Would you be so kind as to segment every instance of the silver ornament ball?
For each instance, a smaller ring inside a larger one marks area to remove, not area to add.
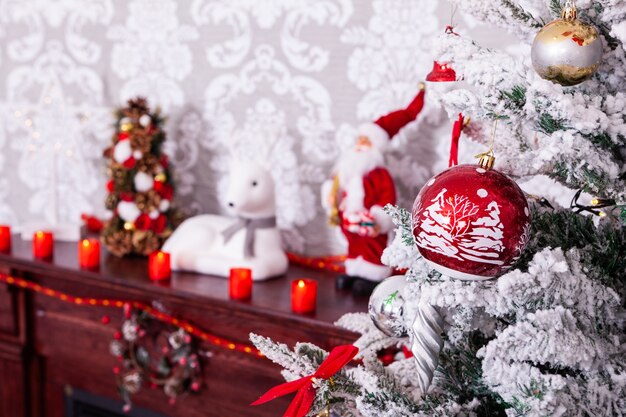
[[[392,337],[403,338],[408,337],[408,330],[404,324],[403,319],[405,301],[402,295],[403,289],[407,286],[406,277],[402,275],[397,275],[385,279],[375,288],[369,300],[368,309],[369,314],[375,326],[386,335]]]
[[[580,21],[574,17],[558,19],[546,25],[539,31],[534,40],[531,51],[531,57],[534,68],[541,77],[564,86],[571,86],[576,85],[592,77],[600,65],[603,51],[602,42],[597,29],[593,26]]]

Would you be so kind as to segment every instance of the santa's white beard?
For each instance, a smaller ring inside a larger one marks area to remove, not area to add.
[[[377,149],[373,147],[372,148],[360,150],[352,149],[344,152],[340,157],[337,166],[337,173],[341,187],[346,193],[345,197],[340,204],[340,210],[347,212],[358,212],[363,210],[364,197],[363,181],[363,177],[375,168],[382,166],[384,161],[383,154]]]
[[[347,184],[352,178],[361,178],[375,168],[383,165],[384,159],[382,152],[372,146],[370,149],[358,150],[354,148],[344,151],[339,158],[337,165],[337,175],[338,173],[340,183]]]

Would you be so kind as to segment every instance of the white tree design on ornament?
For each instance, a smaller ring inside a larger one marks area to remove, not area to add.
[[[473,221],[469,220],[480,212],[480,207],[472,202],[464,195],[456,195],[446,197],[447,189],[443,189],[431,202],[433,203],[421,211],[421,230],[416,237],[416,242],[418,246],[462,261],[467,260],[500,265],[504,263],[498,259],[504,248],[502,241],[504,227],[499,217],[500,208],[496,202],[490,202],[485,210],[485,215]]]

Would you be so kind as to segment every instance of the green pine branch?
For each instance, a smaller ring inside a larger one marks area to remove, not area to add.
[[[504,103],[505,108],[509,109],[516,113],[520,113],[523,109],[526,103],[526,87],[520,86],[515,86],[509,91],[501,91],[501,99]]]
[[[560,247],[565,251],[574,248],[580,249],[583,263],[589,266],[590,278],[596,278],[603,284],[612,288],[619,293],[626,306],[626,240],[626,228],[615,228],[610,224],[601,224],[597,228],[593,221],[592,217],[579,214],[567,209],[555,211],[539,211],[534,207],[530,242],[517,266],[525,271],[534,254],[547,247],[555,248]]]
[[[531,14],[525,11],[522,7],[510,0],[501,0],[502,6],[510,11],[512,15],[515,19],[528,25],[535,28],[541,28],[544,24],[544,22],[538,20]]]
[[[408,210],[388,204],[384,209],[386,213],[390,216],[394,224],[399,227],[401,235],[402,241],[405,245],[409,246],[413,246],[415,244],[413,235],[411,214]]]
[[[557,131],[564,130],[568,127],[565,124],[565,120],[561,119],[556,119],[548,113],[542,113],[539,117],[536,127],[538,131],[543,133],[549,135]]]
[[[562,13],[562,6],[560,0],[550,0],[548,6],[554,18],[560,18],[560,17]]]
[[[480,405],[476,411],[477,415],[494,416],[505,416],[505,408],[510,408],[508,404],[497,394],[492,391],[484,382],[482,378],[482,361],[477,356],[477,351],[489,341],[478,331],[465,334],[465,340],[455,345],[446,343],[447,348],[443,350],[440,359],[440,365],[438,369],[438,384],[453,401],[460,403],[470,402],[474,399],[479,400]]]

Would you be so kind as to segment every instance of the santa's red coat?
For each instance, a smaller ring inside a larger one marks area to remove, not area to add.
[[[363,176],[363,189],[364,193],[363,204],[363,209],[369,210],[374,206],[378,206],[383,207],[388,204],[396,204],[396,192],[393,180],[388,170],[379,166]],[[388,240],[388,235],[383,233],[375,237],[360,236],[347,230],[343,225],[343,212],[340,212],[342,223],[341,229],[348,243],[348,250],[347,259],[354,259],[361,257],[366,261],[378,265],[382,265],[381,260],[382,253],[387,246]],[[350,190],[343,190],[342,195],[342,199],[347,197]]]

